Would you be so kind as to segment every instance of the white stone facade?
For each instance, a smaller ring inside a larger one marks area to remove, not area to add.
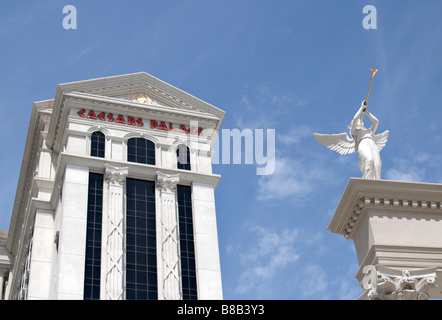
[[[0,233],[0,286],[2,299],[84,299],[84,288],[89,176],[91,172],[103,174],[103,194],[100,285],[100,299],[125,299],[126,185],[127,178],[155,181],[157,278],[158,299],[182,299],[179,241],[177,216],[178,212],[176,184],[191,186],[194,243],[198,299],[222,299],[222,291],[214,192],[221,176],[212,173],[211,151],[225,112],[145,73],[125,75],[63,84],[57,87],[55,99],[34,103],[12,217],[9,231]],[[146,138],[155,144],[155,165],[128,162],[127,146],[129,138]],[[105,157],[91,156],[91,136],[96,130],[105,134]],[[176,148],[180,145],[189,146],[191,170],[178,169]]]

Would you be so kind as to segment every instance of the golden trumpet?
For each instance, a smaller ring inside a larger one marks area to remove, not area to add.
[[[368,89],[367,96],[364,102],[364,103],[367,107],[367,102],[371,87],[373,78],[376,73],[379,70],[372,68],[371,71],[371,77],[370,84]],[[361,122],[362,121],[364,114],[362,114],[361,118]],[[365,109],[364,110],[365,112]]]

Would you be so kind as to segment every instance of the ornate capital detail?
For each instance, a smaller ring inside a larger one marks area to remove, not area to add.
[[[128,168],[126,167],[115,167],[108,164],[105,164],[105,179],[109,181],[110,183],[115,184],[123,185],[125,179],[128,174]]]
[[[370,300],[427,300],[429,297],[428,290],[436,286],[436,267],[416,270],[399,270],[378,266],[367,266],[363,269],[366,275],[362,281],[366,297]]]
[[[157,171],[157,186],[161,191],[170,192],[175,192],[176,186],[179,182],[179,174],[170,175]]]

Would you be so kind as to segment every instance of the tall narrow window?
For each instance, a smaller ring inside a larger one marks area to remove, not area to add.
[[[179,145],[176,150],[177,158],[177,168],[180,169],[187,170],[191,170],[190,163],[190,152],[189,148],[185,145]]]
[[[145,299],[154,300],[158,298],[157,289],[157,269],[156,246],[155,198],[155,182],[126,178],[127,196],[126,239],[126,299],[131,300],[141,300]]]
[[[85,270],[84,289],[84,300],[91,300],[100,299],[100,283],[101,261],[101,245],[102,223],[103,183],[103,174],[90,173],[89,176],[88,201],[87,222],[86,245]]]
[[[191,186],[177,185],[178,197],[179,221],[180,248],[181,262],[182,285],[183,300],[197,300],[197,290],[196,269],[195,258],[194,239],[193,224],[192,211],[191,190]]]
[[[155,165],[155,145],[152,141],[142,138],[132,138],[128,140],[128,146],[127,153],[129,162],[134,162],[138,163]]]
[[[105,157],[105,136],[102,132],[98,131],[96,131],[91,134],[91,146],[90,155],[94,157],[98,157],[103,158]]]

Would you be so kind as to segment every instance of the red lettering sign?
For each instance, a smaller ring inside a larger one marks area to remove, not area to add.
[[[106,113],[102,112],[96,116],[102,121],[105,121],[105,114]]]
[[[90,110],[87,116],[87,118],[95,119],[97,118],[94,111],[92,110]]]
[[[95,120],[106,121],[106,117],[108,122],[113,122],[121,124],[125,124],[134,126],[143,127],[144,125],[142,118],[136,118],[132,116],[127,116],[127,121],[123,115],[119,115],[115,118],[114,113],[108,113],[102,112],[97,115],[94,110],[87,111],[86,109],[82,109],[76,113],[82,118],[86,118]],[[172,123],[169,122],[168,125],[162,121],[150,120],[150,128],[159,130],[175,132],[202,136],[203,128],[197,128],[193,126],[187,129],[185,125],[180,125],[178,130],[174,128]],[[87,115],[84,114],[87,113]]]
[[[115,122],[117,123],[126,124],[126,122],[123,116],[121,115],[119,115],[116,120]]]
[[[166,126],[165,122],[161,122],[159,126],[158,127],[159,130],[163,130],[168,131],[168,127]]]

